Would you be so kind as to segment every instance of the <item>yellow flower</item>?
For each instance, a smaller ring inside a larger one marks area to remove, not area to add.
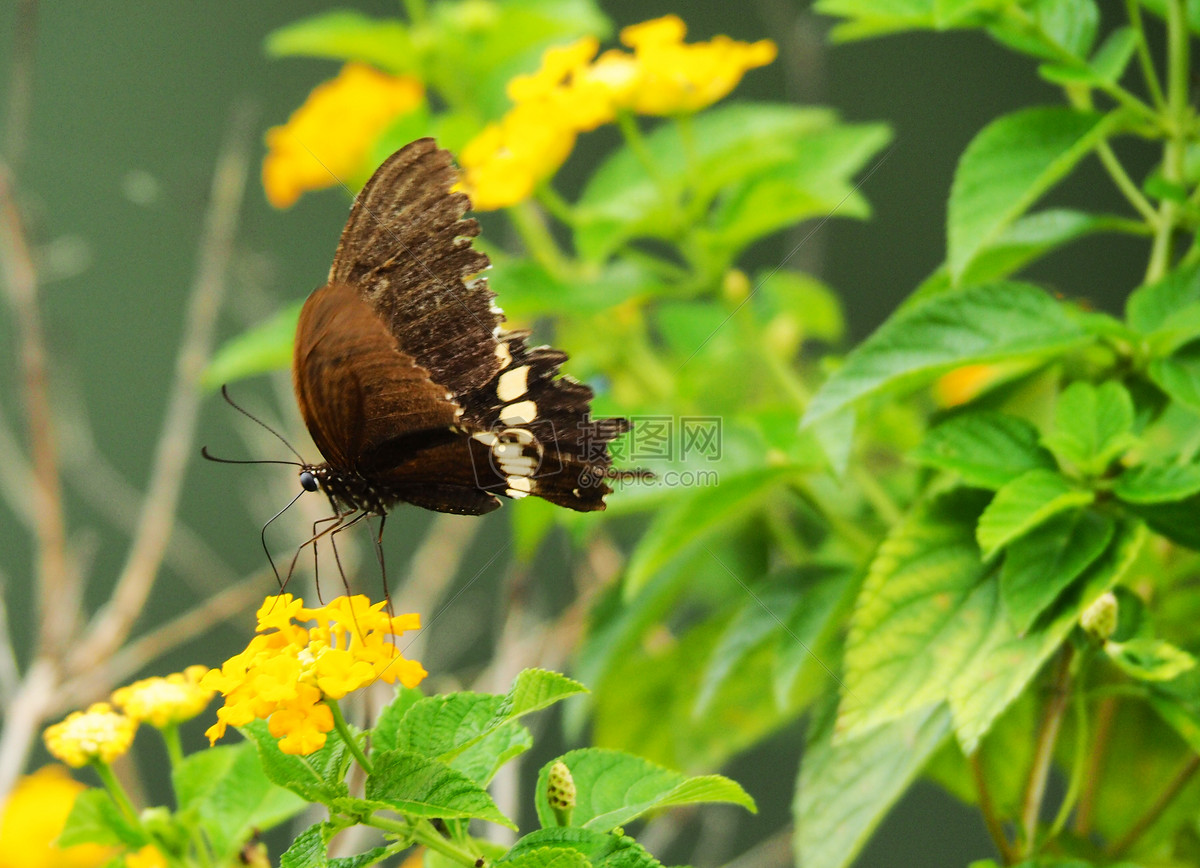
[[[687,26],[679,17],[670,15],[626,28],[621,35],[634,54],[613,49],[594,59],[599,43],[590,36],[565,46],[552,47],[544,53],[539,70],[510,80],[507,93],[515,106],[499,121],[488,126],[463,149],[461,159],[464,175],[461,186],[470,196],[477,211],[510,206],[530,196],[540,182],[552,175],[568,157],[578,134],[615,120],[619,110],[664,115],[696,111],[726,96],[749,69],[769,63],[776,57],[775,43],[765,40],[751,44],[719,36],[707,43],[683,44]]]
[[[286,208],[293,204],[303,192],[332,186],[358,174],[375,140],[396,118],[417,108],[424,99],[424,86],[415,78],[391,76],[359,63],[348,63],[335,78],[317,86],[284,125],[270,129],[266,136],[268,151],[263,163],[263,184],[269,202],[277,208]]]
[[[776,58],[776,45],[770,39],[747,44],[719,34],[709,43],[683,44],[686,26],[677,16],[670,15],[625,28],[621,33],[621,42],[633,48],[640,71],[639,87],[632,91],[628,107],[638,113],[660,115],[693,112],[712,104],[730,93],[748,70],[768,64]]]
[[[206,733],[212,743],[221,737],[229,725],[241,726],[256,718],[267,720],[269,730],[285,753],[304,755],[322,748],[335,720],[326,700],[336,700],[377,680],[414,687],[428,674],[419,663],[403,658],[391,638],[420,627],[419,615],[388,616],[385,601],[372,605],[365,596],[339,597],[321,608],[305,609],[302,600],[287,594],[267,598],[258,613],[258,632],[245,651],[229,659],[220,669],[207,672],[200,686],[222,692],[226,702],[217,712],[218,721]],[[315,626],[306,628],[294,621],[316,621]]]
[[[205,666],[190,666],[182,673],[174,673],[165,677],[154,677],[141,680],[113,692],[111,699],[127,716],[147,722],[159,729],[194,718],[202,712],[211,700],[213,690],[200,687],[199,681],[208,670]]]
[[[126,868],[166,868],[167,862],[161,851],[153,845],[146,845],[137,851],[125,855],[124,859]]]
[[[71,778],[62,766],[48,765],[21,779],[13,789],[0,817],[0,868],[97,868],[107,863],[113,854],[112,848],[94,844],[82,844],[61,849],[53,844],[62,831],[76,798],[86,787]]]
[[[80,767],[92,761],[98,761],[108,764],[126,752],[132,743],[139,721],[117,712],[107,703],[95,703],[86,712],[74,712],[62,721],[47,728],[44,734],[44,741],[50,753],[56,758],[73,767]]]

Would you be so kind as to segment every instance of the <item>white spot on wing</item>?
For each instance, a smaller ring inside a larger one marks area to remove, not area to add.
[[[526,364],[519,367],[508,369],[500,375],[497,386],[497,394],[501,402],[506,403],[512,402],[526,393],[529,368]]]
[[[506,405],[500,412],[500,422],[506,425],[526,424],[533,421],[537,416],[536,404],[532,401],[527,400]]]
[[[496,356],[500,361],[502,368],[507,368],[513,361],[507,342],[502,342],[497,344],[494,351]]]
[[[521,496],[531,493],[533,488],[532,480],[527,477],[517,476],[511,476],[506,479],[510,494],[515,491],[521,492]]]

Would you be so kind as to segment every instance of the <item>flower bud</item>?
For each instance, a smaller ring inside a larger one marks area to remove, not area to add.
[[[570,822],[570,816],[576,804],[576,790],[572,775],[567,765],[559,759],[551,767],[548,774],[547,791],[547,800],[560,826],[568,826]]]
[[[1107,641],[1117,629],[1119,611],[1117,597],[1109,591],[1104,593],[1085,609],[1080,618],[1080,624],[1086,632],[1101,643]]]

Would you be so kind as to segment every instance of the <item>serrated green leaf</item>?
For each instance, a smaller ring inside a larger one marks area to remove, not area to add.
[[[797,476],[798,470],[786,466],[761,468],[730,478],[722,478],[720,484],[713,489],[701,490],[657,515],[641,538],[630,557],[625,574],[623,597],[628,601],[640,594],[654,576],[675,558],[696,548],[708,536],[733,522],[742,520],[779,487]]]
[[[218,349],[202,375],[202,386],[211,390],[243,378],[287,368],[291,364],[294,338],[302,302],[285,308],[268,320],[227,341]]]
[[[855,350],[837,372],[820,388],[807,407],[802,424],[808,426],[863,398],[890,388],[915,387],[961,365],[1023,359],[1052,358],[1089,340],[1081,327],[1073,320],[1063,304],[1035,286],[1011,281],[974,287],[958,292],[933,296],[893,316]]]
[[[466,818],[481,819],[515,829],[515,824],[501,813],[486,790],[462,773],[441,762],[407,751],[398,750],[379,753],[372,758],[374,769],[366,779],[365,794],[369,800],[386,803],[401,813],[418,817],[452,819]]]
[[[1108,129],[1101,114],[1058,107],[1033,107],[994,120],[975,137],[964,152],[957,167],[948,205],[948,263],[952,277],[958,284],[972,259],[999,237],[1007,227],[1072,170],[1077,163],[1102,139]]]
[[[1131,328],[1145,335],[1150,335],[1170,327],[1172,320],[1185,308],[1200,303],[1200,265],[1193,265],[1171,271],[1163,278],[1153,283],[1143,285],[1130,294],[1126,302],[1126,319]]]
[[[1125,502],[1147,504],[1183,500],[1200,492],[1200,464],[1145,464],[1127,470],[1118,477],[1112,489],[1113,494]]]
[[[1124,642],[1108,641],[1104,646],[1104,651],[1113,662],[1127,674],[1140,681],[1170,681],[1196,666],[1196,660],[1192,655],[1165,640],[1149,638],[1134,638]]]
[[[210,848],[216,857],[225,859],[236,855],[244,843],[260,830],[264,831],[298,814],[308,806],[308,802],[292,792],[271,783],[265,776],[254,743],[245,742],[232,746],[219,746],[187,756],[172,768],[172,779],[180,810],[195,810],[206,833]]]
[[[89,788],[81,791],[76,796],[61,832],[56,840],[56,845],[63,848],[81,844],[123,845],[136,849],[152,842],[142,829],[127,818],[105,790]]]
[[[994,241],[980,249],[968,265],[958,283],[965,286],[969,286],[1006,279],[1027,265],[1080,238],[1102,232],[1141,232],[1145,227],[1124,217],[1088,213],[1065,209],[1050,209],[1020,217],[1005,229]],[[948,273],[943,269],[940,273],[946,290],[951,288]]]
[[[992,411],[973,411],[958,415],[930,430],[918,448],[910,453],[910,457],[919,463],[959,474],[966,484],[994,490],[1000,488],[1025,472],[1035,469],[1054,470],[1054,459],[1039,443],[1039,431],[1030,423],[1017,417]]]
[[[371,732],[371,745],[373,750],[391,750],[397,748],[396,738],[400,723],[406,713],[425,694],[418,688],[409,688],[397,683],[395,697],[380,713]]]
[[[834,702],[830,701],[814,715],[810,727],[792,808],[794,829],[793,844],[796,864],[811,868],[843,868],[850,865],[870,835],[950,733],[950,717],[945,707],[920,709],[854,738],[834,738]]]
[[[1106,550],[1115,530],[1115,521],[1110,517],[1087,508],[1055,516],[1039,527],[1012,542],[1008,547],[1000,575],[1000,589],[1012,626],[1018,635],[1024,635],[1033,625],[1035,621],[1074,580]]]
[[[987,498],[975,490],[958,490],[918,506],[888,536],[873,559],[850,622],[844,662],[844,694],[838,720],[838,738],[853,738],[887,722],[943,701],[947,697],[952,679],[976,648],[984,625],[962,616],[974,588],[990,569],[981,561],[974,537],[974,524]]]
[[[999,489],[979,520],[977,539],[984,558],[990,558],[998,551],[1013,540],[1035,528],[1053,516],[1070,509],[1087,505],[1095,499],[1095,493],[1089,489],[1077,488],[1055,471],[1036,469],[1025,473]]]
[[[561,850],[573,850],[584,855],[593,868],[662,868],[661,863],[653,857],[632,838],[619,834],[607,834],[576,827],[555,827],[536,830],[518,840],[506,855],[497,860],[496,864],[506,866],[530,853],[549,847]]]
[[[1133,444],[1134,407],[1129,391],[1120,383],[1109,380],[1097,386],[1088,382],[1075,382],[1063,392],[1056,407],[1054,428],[1043,439],[1043,444],[1063,462],[1072,464],[1086,475],[1098,475],[1104,472],[1115,458]]]
[[[532,748],[533,738],[528,728],[515,722],[510,722],[491,731],[450,760],[450,765],[481,785],[487,785],[504,764]]]
[[[1077,623],[1083,610],[1124,576],[1136,558],[1146,538],[1144,526],[1140,522],[1130,521],[1122,524],[1107,549],[1052,609],[1053,615],[1044,626],[1023,636],[1016,633],[999,600],[993,583],[982,583],[970,603],[977,614],[966,615],[986,623],[969,663],[956,675],[949,694],[956,735],[964,753],[972,754],[992,724],[1032,681],[1046,660],[1060,647]]]
[[[265,774],[272,783],[290,790],[310,802],[328,803],[347,794],[348,789],[342,778],[348,765],[347,751],[344,742],[331,735],[324,748],[305,757],[284,754],[278,747],[278,740],[270,734],[265,721],[256,720],[237,729],[255,744]]]
[[[311,826],[299,835],[280,857],[280,868],[325,868],[329,863],[327,852],[327,846],[322,833],[325,823],[318,823]]]
[[[519,673],[504,698],[497,717],[503,722],[546,708],[570,696],[588,692],[587,688],[578,682],[561,674],[547,670],[532,668]]]
[[[618,828],[651,811],[688,804],[720,802],[740,805],[753,813],[757,811],[753,800],[736,782],[719,775],[689,777],[625,752],[596,748],[587,748],[569,752],[559,758],[570,770],[576,788],[576,802],[570,825],[603,832]],[[546,797],[549,770],[552,762],[542,767],[538,778],[536,804],[539,820],[544,828],[556,827],[557,823]]]
[[[1168,357],[1153,360],[1147,368],[1148,375],[1169,397],[1195,413],[1200,413],[1200,340],[1184,346]]]
[[[582,853],[576,850],[551,847],[542,847],[528,850],[510,859],[506,858],[501,860],[497,863],[512,868],[591,868],[592,862]]]

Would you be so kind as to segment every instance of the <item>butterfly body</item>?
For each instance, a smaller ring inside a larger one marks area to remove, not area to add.
[[[500,506],[499,496],[517,499],[531,494],[579,511],[603,510],[611,461],[606,445],[629,427],[626,419],[590,419],[591,389],[557,372],[567,355],[550,347],[527,347],[527,332],[507,330],[481,272],[490,266],[486,256],[470,247],[479,225],[465,216],[470,200],[452,189],[457,174],[447,153],[425,138],[402,148],[380,167],[355,200],[326,284],[312,293],[302,309],[295,342],[293,380],[302,416],[325,462],[301,468],[301,482],[307,490],[323,489],[340,518],[357,513],[383,515],[400,501],[448,513],[483,514]]]

